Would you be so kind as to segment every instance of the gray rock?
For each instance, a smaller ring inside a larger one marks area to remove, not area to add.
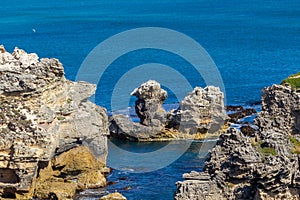
[[[158,120],[162,123],[164,123],[164,118],[165,112],[162,107],[162,105],[164,101],[167,97],[167,92],[161,88],[160,84],[158,82],[151,80],[150,80],[145,83],[144,83],[138,88],[134,89],[134,91],[130,94],[137,97],[138,99],[135,103],[135,109],[137,114],[140,119],[140,123],[144,125],[149,126],[153,125],[153,120]]]
[[[23,50],[16,48],[12,54],[6,52],[3,46],[1,46],[0,57],[0,174],[4,174],[2,179],[0,175],[0,195],[8,195],[7,190],[11,191],[11,195],[27,193],[31,191],[39,169],[39,163],[50,161],[54,156],[79,145],[87,145],[94,153],[98,157],[99,161],[105,164],[107,153],[108,120],[106,110],[88,101],[87,98],[95,92],[95,85],[83,82],[72,82],[65,79],[63,67],[61,63],[56,59],[38,59],[37,54],[28,54]]]
[[[193,139],[193,136],[199,133],[216,133],[224,124],[224,122],[227,117],[225,110],[223,101],[224,101],[223,93],[216,87],[210,86],[203,89],[198,87],[194,89],[194,91],[187,95],[181,103],[179,108],[168,113],[165,112],[162,108],[163,101],[167,98],[167,94],[165,90],[161,89],[160,84],[155,81],[150,80],[134,90],[131,94],[139,98],[134,106],[141,123],[139,124],[131,122],[129,118],[125,116],[115,115],[110,119],[110,128],[111,136],[126,139],[142,141],[157,140],[186,139]]]
[[[110,120],[110,128],[109,126],[111,136],[116,138],[129,140],[136,141],[145,141],[149,140],[153,138],[159,137],[159,134],[163,131],[163,127],[158,123],[157,125],[147,126],[137,123],[135,123],[131,122],[129,118],[123,115],[114,115]]]
[[[175,199],[211,199],[206,195],[218,193],[213,199],[283,199],[300,199],[299,174],[299,150],[300,146],[299,133],[299,93],[288,86],[276,85],[264,89],[262,97],[262,110],[255,121],[258,128],[252,129],[250,135],[246,130],[245,135],[237,129],[228,129],[227,133],[221,135],[217,145],[210,151],[210,156],[205,164],[205,172],[192,172],[189,174],[184,174],[185,181],[176,183],[178,189],[175,195]]]
[[[224,96],[220,89],[213,86],[209,86],[204,88],[197,87],[190,93],[180,102],[180,106],[177,110],[173,112],[170,122],[169,122],[173,128],[177,128],[181,132],[191,134],[199,133],[204,133],[208,132],[213,133],[220,129],[224,124],[225,120],[227,117],[224,105]]]
[[[287,85],[272,85],[271,87],[267,87],[263,89],[262,100],[262,112],[258,113],[258,118],[256,118],[255,123],[259,126],[261,131],[265,131],[271,129],[277,132],[282,134],[287,135],[294,133],[295,134],[299,134],[300,128],[300,93],[296,91],[293,91],[291,87]]]

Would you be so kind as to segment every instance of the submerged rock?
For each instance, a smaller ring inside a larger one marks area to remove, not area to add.
[[[55,157],[65,155],[65,152],[69,152],[81,145],[86,145],[100,163],[104,166],[106,162],[107,146],[106,138],[109,133],[108,128],[108,121],[105,109],[97,106],[87,100],[95,91],[96,86],[85,82],[71,82],[64,77],[64,70],[62,64],[56,59],[39,59],[36,54],[28,54],[23,50],[16,48],[12,54],[2,50],[0,53],[0,174],[4,174],[0,179],[0,194],[1,198],[6,197],[24,199],[41,194],[41,191],[35,187],[37,178],[42,169],[48,166],[52,166],[51,161]],[[68,188],[67,196],[64,196],[58,199],[63,199],[71,197],[78,185],[71,180],[63,186],[64,181],[53,182],[51,187],[54,193],[55,188],[61,189],[63,187]],[[83,159],[75,164],[79,166]],[[53,195],[49,189],[47,195]],[[82,169],[77,175],[79,179]],[[58,168],[62,170],[65,166]]]
[[[258,129],[248,126],[244,126],[241,131],[231,128],[226,133],[221,135],[217,145],[210,151],[210,156],[205,165],[204,172],[192,172],[182,176],[187,180],[177,182],[177,191],[175,195],[175,200],[192,199],[265,199],[300,199],[299,180],[299,155],[300,143],[299,132],[297,131],[298,121],[299,94],[296,90],[292,90],[289,86],[275,85],[264,89],[262,97],[262,112],[258,113],[258,117],[255,121]]]

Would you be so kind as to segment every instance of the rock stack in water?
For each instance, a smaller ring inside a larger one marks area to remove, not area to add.
[[[228,129],[227,133],[222,134],[215,148],[211,150],[209,159],[207,161],[203,172],[192,172],[183,176],[187,180],[177,182],[177,191],[175,195],[175,200],[192,199],[258,199],[272,200],[283,199],[300,199],[300,172],[299,168],[300,152],[299,122],[300,116],[300,92],[286,85],[274,85],[263,90],[262,99],[262,110],[254,121],[258,128],[252,135],[245,135],[239,130],[232,128]]]
[[[73,199],[76,190],[105,186],[105,178],[103,174],[106,161],[107,149],[108,121],[105,109],[95,105],[86,99],[95,92],[95,86],[85,82],[72,82],[65,79],[63,65],[56,59],[39,59],[37,55],[33,53],[29,54],[22,50],[17,48],[11,53],[6,52],[3,46],[0,46],[0,172],[0,198],[30,199],[34,197],[42,199]]]
[[[203,89],[199,87],[197,87],[181,101],[178,109],[167,112],[162,108],[162,104],[167,97],[167,92],[163,90],[158,82],[151,80],[143,84],[130,94],[138,98],[135,103],[135,108],[137,115],[140,119],[140,123],[131,122],[129,118],[123,115],[113,115],[110,121],[110,126],[111,136],[118,138],[139,141],[153,141],[184,139],[202,139],[206,133],[215,133],[221,130],[227,117],[224,105],[224,96],[218,87],[209,86]]]
[[[178,109],[173,111],[171,119],[169,123],[172,127],[178,129],[180,132],[190,134],[202,133],[204,134],[208,132],[214,133],[218,131],[223,126],[225,121],[227,117],[226,112],[224,106],[224,96],[220,89],[213,86],[209,86],[204,88],[197,87],[182,100]]]
[[[139,99],[135,101],[135,109],[136,113],[140,119],[140,123],[147,126],[160,126],[164,124],[164,120],[166,117],[166,112],[163,110],[162,105],[165,100],[166,100],[167,96],[167,92],[161,88],[160,84],[156,81],[150,80],[134,90],[130,95],[135,96]]]

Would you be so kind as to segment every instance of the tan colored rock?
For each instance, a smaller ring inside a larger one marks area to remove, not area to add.
[[[62,64],[56,59],[51,59],[45,58],[39,59],[37,55],[33,53],[29,54],[23,50],[15,48],[14,52],[10,53],[5,51],[0,51],[0,173],[5,173],[9,172],[13,178],[6,179],[0,178],[0,198],[3,196],[32,196],[32,187],[36,185],[37,172],[41,171],[41,165],[44,165],[58,155],[63,156],[70,161],[72,156],[63,154],[69,150],[73,149],[79,145],[84,145],[86,150],[78,152],[84,154],[80,160],[76,158],[76,166],[71,166],[72,163],[63,163],[70,168],[79,168],[83,171],[87,168],[95,171],[100,170],[106,164],[107,149],[108,121],[106,110],[88,101],[87,98],[95,92],[96,86],[85,82],[74,82],[67,80],[64,76],[64,70]],[[103,177],[94,172],[91,178],[81,178],[89,185],[94,187],[103,185]],[[58,181],[54,181],[53,188],[58,187]],[[69,180],[66,180],[66,185],[69,185]],[[97,182],[95,177],[98,177],[99,181]],[[61,173],[54,170],[54,173]],[[79,185],[75,184],[75,188]]]
[[[55,157],[52,161],[52,166],[55,168],[61,168],[60,172],[65,173],[67,173],[79,171],[87,171],[93,169],[98,169],[100,170],[105,165],[102,163],[98,162],[94,155],[90,152],[88,148],[84,146],[79,146],[75,148],[74,148],[63,153]]]
[[[81,173],[78,177],[77,188],[78,190],[91,189],[103,187],[107,186],[106,185],[106,179],[104,175],[102,174],[100,170],[92,170]]]
[[[103,187],[106,185],[106,180],[104,176],[101,172],[103,168],[103,164],[96,159],[93,154],[89,151],[87,147],[81,146],[77,147],[69,150],[57,156],[44,168],[40,170],[39,176],[36,182],[35,191],[35,196],[38,198],[48,198],[52,195],[57,197],[59,199],[71,199],[74,197],[76,190],[80,190]]]
[[[36,189],[35,196],[40,199],[49,199],[55,197],[60,200],[65,200],[70,199],[70,200],[74,198],[77,186],[77,185],[75,182],[71,181],[64,182],[63,180],[59,179],[48,179],[47,181],[42,184],[37,185]]]
[[[6,50],[3,45],[0,45],[0,53],[5,53],[6,51]]]
[[[179,108],[172,113],[170,124],[173,127],[179,130],[180,132],[189,134],[204,133],[213,133],[219,130],[225,123],[227,116],[225,109],[224,102],[224,95],[221,90],[217,87],[212,86],[208,86],[204,88],[199,87],[195,87],[193,91],[188,94],[180,103]]]
[[[99,200],[126,200],[128,199],[121,194],[117,192],[115,192],[110,194],[109,194],[100,198]]]

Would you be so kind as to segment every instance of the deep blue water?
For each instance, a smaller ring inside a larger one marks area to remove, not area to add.
[[[56,57],[64,64],[66,77],[75,81],[76,74],[83,61],[90,51],[101,42],[113,35],[129,29],[144,27],[163,27],[179,31],[191,37],[201,44],[209,53],[218,67],[224,81],[227,104],[235,104],[246,105],[260,100],[260,90],[265,86],[280,82],[290,74],[298,72],[300,68],[300,0],[283,1],[259,0],[232,0],[228,1],[212,0],[169,0],[151,1],[135,0],[127,1],[115,0],[105,1],[87,0],[59,1],[13,0],[9,2],[2,2],[0,8],[0,43],[4,44],[7,50],[12,51],[17,46],[29,52],[36,52],[41,57]],[[133,67],[141,64],[153,62],[169,65],[178,70],[189,80],[192,86],[205,85],[202,79],[195,75],[194,71],[186,70],[190,68],[189,63],[175,55],[165,52],[148,49],[127,53],[113,62],[101,80],[96,95],[96,103],[110,110],[110,97],[115,84],[124,73]],[[172,165],[155,173],[146,173],[142,176],[130,173],[125,175],[116,171],[109,177],[113,180],[126,175],[128,179],[112,186],[112,189],[117,189],[129,184],[133,189],[123,192],[131,199],[140,199],[145,194],[144,199],[170,199],[175,188],[174,181],[180,179],[181,173],[190,171],[196,165],[201,170],[201,161],[196,161],[192,158],[183,156],[179,165]],[[171,103],[179,101],[171,92],[166,103]],[[132,144],[132,149],[136,149],[138,144]],[[189,149],[187,154],[192,153]],[[132,180],[130,184],[128,180]]]
[[[195,142],[191,143],[187,151],[174,162],[161,169],[154,171],[141,173],[144,168],[146,171],[149,164],[142,161],[138,167],[123,169],[122,166],[131,165],[130,161],[126,160],[126,158],[119,157],[118,161],[120,162],[119,169],[115,169],[112,174],[107,178],[116,183],[108,187],[108,191],[112,192],[116,191],[120,192],[129,199],[146,200],[169,199],[173,199],[174,192],[176,191],[175,182],[182,180],[182,174],[192,170],[201,171],[208,154],[208,150],[212,148],[215,145],[216,141],[212,140],[206,142]],[[143,153],[155,151],[169,144],[166,142],[162,142],[142,143],[118,141],[113,141],[121,148],[129,151]],[[181,148],[186,145],[187,142],[182,141],[180,142],[173,142],[174,146],[170,145],[160,159],[155,160],[157,163],[164,162],[164,157],[173,154],[181,154]],[[97,189],[93,190],[89,190],[81,193],[82,194],[77,197],[82,200],[95,200],[107,192],[107,189]],[[136,173],[138,170],[140,173]]]

